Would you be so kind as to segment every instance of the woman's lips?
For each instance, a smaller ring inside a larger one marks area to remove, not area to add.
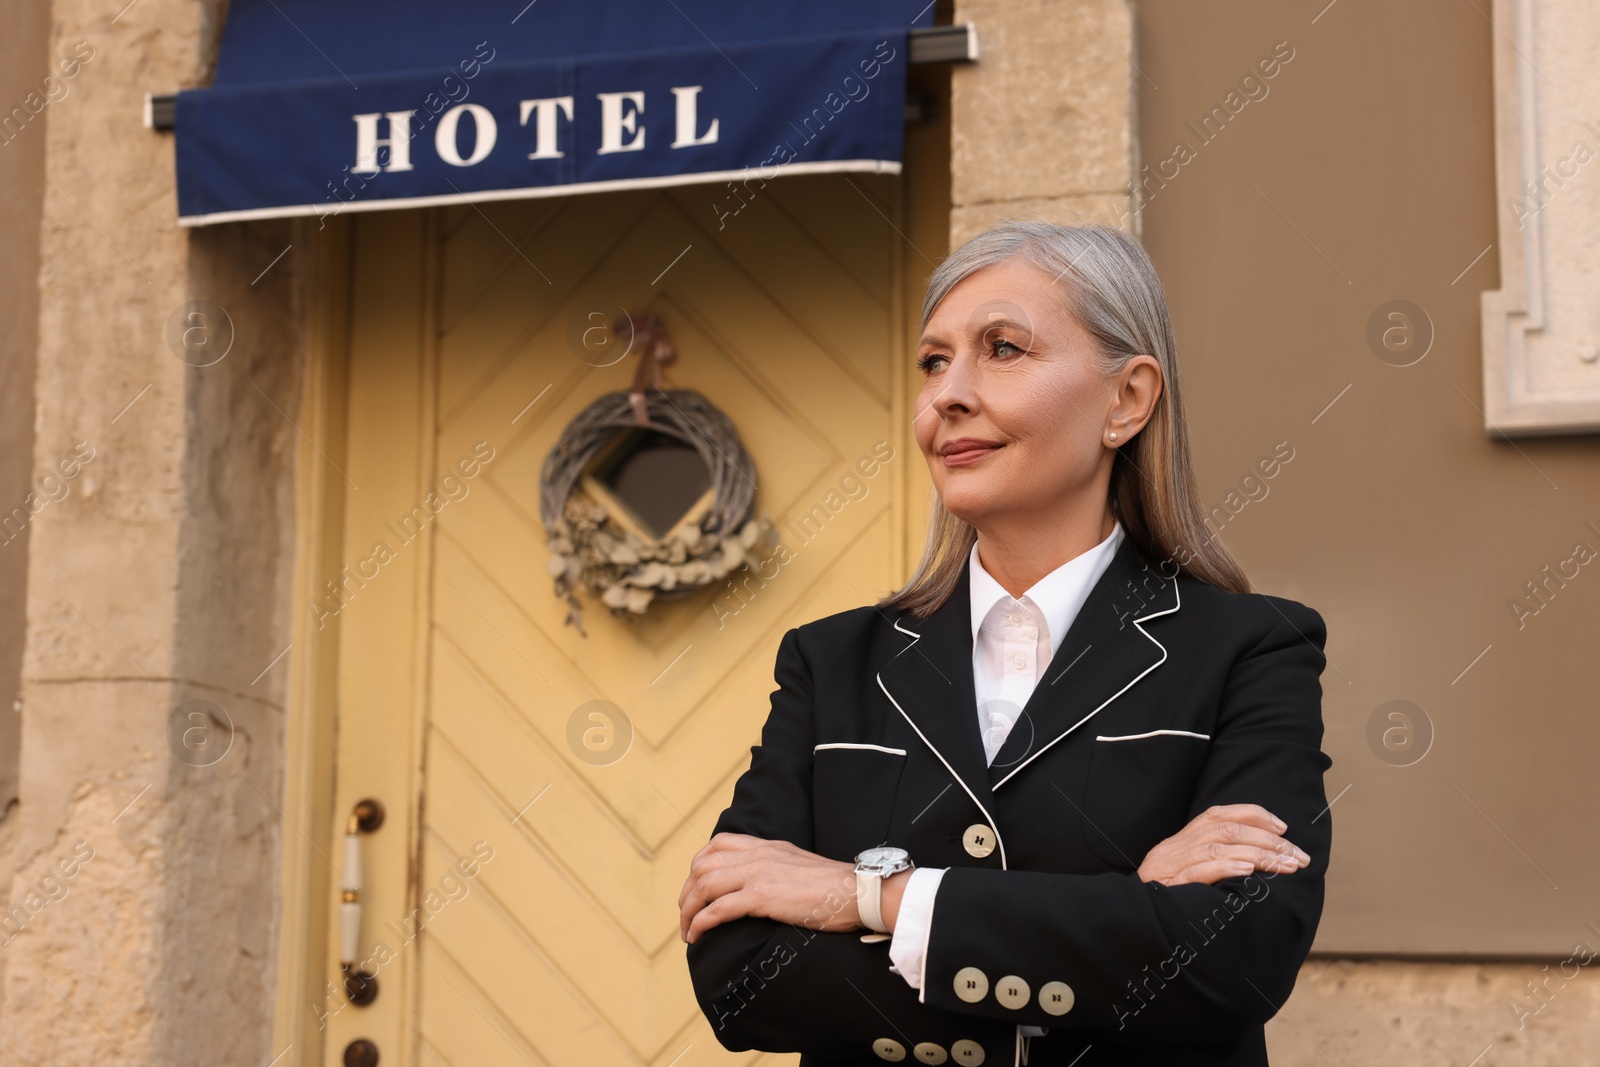
[[[944,454],[942,458],[945,466],[950,467],[968,465],[979,461],[983,458],[999,450],[1004,445],[965,448],[960,450]]]

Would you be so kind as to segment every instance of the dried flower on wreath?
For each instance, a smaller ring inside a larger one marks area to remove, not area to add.
[[[756,471],[731,421],[697,390],[652,388],[647,392],[612,392],[599,398],[571,421],[546,459],[541,473],[540,512],[551,554],[546,566],[557,596],[569,604],[567,620],[583,634],[582,604],[574,592],[581,586],[618,616],[643,614],[656,598],[673,598],[691,593],[719,581],[742,564],[771,533],[770,522],[752,516]],[[677,439],[698,450],[712,477],[713,501],[698,523],[686,523],[664,538],[648,541],[619,523],[608,508],[583,492],[577,485],[592,457],[618,435],[640,425]]]

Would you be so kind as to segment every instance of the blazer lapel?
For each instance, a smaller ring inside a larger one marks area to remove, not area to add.
[[[1042,754],[1112,703],[1167,658],[1166,649],[1139,624],[1178,611],[1180,604],[1176,581],[1162,576],[1130,537],[1126,537],[1080,609],[992,764],[985,769],[990,791],[997,791]],[[966,665],[970,704],[973,700],[969,639]],[[963,599],[970,635],[970,601]]]
[[[980,808],[989,814],[994,806],[976,710],[968,562],[948,600],[924,620],[902,613],[894,626],[907,637],[908,645],[877,671],[877,683],[913,729]]]

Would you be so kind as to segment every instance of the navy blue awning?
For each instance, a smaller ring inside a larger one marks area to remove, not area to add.
[[[495,4],[402,0],[232,0],[213,87],[178,93],[175,114],[178,206],[181,225],[688,183],[729,181],[826,170],[899,171],[902,146],[909,29],[932,25],[932,0],[517,0]]]

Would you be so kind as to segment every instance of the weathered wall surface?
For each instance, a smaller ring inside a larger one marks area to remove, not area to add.
[[[1120,224],[1143,236],[1169,286],[1185,362],[1198,471],[1209,501],[1233,486],[1278,408],[1314,416],[1350,378],[1350,361],[1370,361],[1359,327],[1382,295],[1430,293],[1441,345],[1429,361],[1450,368],[1470,399],[1478,398],[1477,290],[1494,286],[1495,251],[1463,269],[1493,238],[1489,25],[1479,13],[1434,3],[1407,6],[1231,1],[1218,7],[1179,1],[960,0],[954,19],[978,24],[983,58],[952,71],[951,247],[1005,215]],[[1600,1030],[1600,982],[1590,974],[1600,935],[1569,923],[1586,948],[1528,962],[1423,962],[1314,955],[1266,1035],[1275,1067],[1365,1063],[1547,1064],[1592,1062]],[[1396,601],[1439,606],[1417,581],[1465,590],[1494,605],[1521,583],[1483,579],[1484,539],[1473,539],[1472,558],[1445,565],[1435,549],[1457,541],[1448,527],[1396,572],[1357,580],[1385,550],[1362,547],[1362,558],[1302,550],[1328,541],[1327,500],[1286,487],[1230,543],[1263,589],[1303,598],[1329,614],[1331,658],[1356,679],[1393,667],[1415,675],[1415,655],[1391,665],[1360,645],[1345,589],[1377,612]],[[1482,439],[1480,414],[1446,385],[1436,400],[1359,387],[1385,400],[1377,413],[1365,412],[1329,453],[1347,457],[1364,448],[1389,455],[1409,441],[1447,442],[1462,485],[1481,483],[1504,463]],[[1414,476],[1389,484],[1361,476],[1349,507],[1353,546],[1403,513],[1412,529],[1452,512],[1448,492]],[[1368,711],[1331,667],[1324,678],[1329,744],[1339,751],[1330,797],[1369,759],[1362,733]],[[1401,810],[1360,784],[1334,811],[1345,850],[1330,878],[1362,861],[1374,822],[1394,822]],[[1475,862],[1506,908],[1534,907],[1548,887],[1531,874],[1527,893],[1511,890],[1523,862],[1485,823]],[[1191,128],[1282,40],[1301,51],[1251,91],[1260,97],[1221,134]],[[1592,481],[1592,439],[1541,445],[1538,462],[1565,490]],[[1560,520],[1499,522],[1493,555],[1536,558]],[[1449,907],[1450,889],[1438,884],[1436,901],[1415,893],[1372,893],[1398,924]],[[1475,724],[1503,723],[1502,750],[1519,748],[1514,699],[1484,702]],[[1579,590],[1547,629],[1580,632]],[[1338,367],[1330,386],[1302,398],[1308,368]],[[1570,668],[1523,669],[1514,677],[1560,679],[1576,693]],[[1367,269],[1348,286],[1306,241],[1344,265]],[[1274,336],[1316,349],[1284,375],[1287,352]],[[1419,827],[1404,854],[1422,870],[1428,834]],[[1420,625],[1383,639],[1398,648],[1428,632]],[[1244,181],[1264,183],[1292,225]],[[1525,845],[1536,823],[1525,820],[1513,832]],[[1553,845],[1536,852],[1547,866],[1561,854]],[[1175,142],[1188,139],[1194,154],[1173,156]],[[1484,500],[1473,514],[1506,512]],[[1443,677],[1449,682],[1485,639]]]
[[[1278,1017],[1267,1025],[1269,1057],[1274,1067],[1326,1067],[1333,1064],[1411,1065],[1424,1063],[1511,1067],[1542,1067],[1593,1063],[1600,1034],[1600,982],[1575,963],[1562,968],[1560,960],[1518,963],[1467,963],[1333,960],[1313,958],[1302,970],[1297,987]]]
[[[954,68],[951,81],[951,248],[1002,218],[1014,216],[1068,223],[1099,222],[1117,224],[1129,211],[1128,185],[1136,168],[1134,124],[1133,14],[1124,0],[957,0],[954,21],[976,23],[980,40],[980,62]]]
[[[0,186],[9,194],[0,199],[0,245],[9,251],[0,261],[0,345],[0,913],[8,910],[16,820],[9,818],[16,795],[21,720],[17,711],[25,631],[28,528],[34,512],[48,506],[61,491],[61,483],[33,486],[34,357],[37,327],[39,210],[44,190],[45,126],[51,104],[70,94],[70,80],[48,64],[49,5],[36,5],[10,10],[6,34],[0,35]],[[0,947],[0,985],[4,980],[7,956]],[[0,942],[7,930],[0,924]]]
[[[55,4],[49,54],[83,60],[70,95],[49,108],[47,159],[40,246],[35,477],[75,464],[68,494],[31,521],[27,643],[22,682],[20,806],[16,809],[11,928],[0,927],[5,967],[0,1013],[0,1061],[9,1064],[204,1064],[270,1061],[276,868],[280,826],[281,729],[292,539],[300,303],[293,251],[261,274],[295,238],[292,225],[265,224],[190,235],[176,227],[171,137],[141,128],[142,96],[205,82],[217,25],[213,4],[142,0],[120,12],[85,3]],[[230,331],[212,307],[182,324],[203,331],[169,343],[168,321],[187,301],[218,304],[232,324],[232,344],[217,362]]]

